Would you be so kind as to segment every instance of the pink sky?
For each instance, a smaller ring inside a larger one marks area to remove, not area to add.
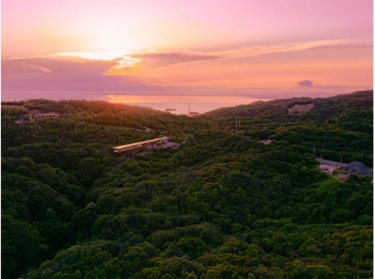
[[[2,100],[13,100],[31,98],[43,98],[58,99],[70,98],[108,99],[112,96],[130,95],[243,96],[254,98],[283,98],[295,96],[325,96],[372,88],[372,0],[284,0],[262,0],[232,1],[208,0],[172,1],[160,0],[147,1],[137,0],[2,0]]]

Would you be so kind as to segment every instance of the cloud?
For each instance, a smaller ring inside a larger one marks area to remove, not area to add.
[[[42,77],[47,74],[51,73],[51,70],[45,67],[38,65],[36,65],[29,61],[14,61],[10,62],[6,61],[2,61],[2,77],[5,78],[11,79],[24,78],[35,78]]]
[[[51,70],[48,69],[44,67],[36,65],[29,65],[29,67],[33,68],[41,72],[42,73],[47,74],[51,73]]]
[[[372,48],[372,41],[365,40],[345,39],[337,39],[333,40],[322,40],[303,42],[288,43],[271,45],[264,45],[218,51],[194,52],[164,52],[144,53],[135,55],[131,55],[132,59],[140,59],[140,63],[145,67],[165,67],[180,64],[205,61],[221,59],[249,58],[259,57],[274,54],[279,54],[297,52],[316,49],[326,49],[328,48],[333,49],[359,47],[361,48],[366,47]],[[121,57],[117,60],[121,61]]]
[[[100,95],[106,92],[137,90],[146,86],[144,82],[135,77],[119,76],[108,76],[104,75],[108,68],[116,64],[116,61],[93,60],[77,58],[61,58],[42,57],[38,58],[12,59],[2,60],[2,87],[3,95],[11,95],[11,92],[24,92],[23,94],[30,92],[28,98],[36,92],[49,92],[51,98],[53,98],[62,92],[80,92],[80,97],[85,98],[86,94],[95,95]]]
[[[303,81],[299,81],[298,84],[299,87],[309,87],[313,86],[313,81],[309,80],[301,80]]]
[[[198,62],[221,59],[246,58],[250,58],[259,57],[272,54],[279,54],[303,51],[312,49],[329,48],[365,47],[372,47],[372,41],[360,40],[338,39],[336,40],[323,40],[304,42],[289,43],[270,45],[264,45],[242,48],[233,49],[218,51],[192,52],[164,52],[142,53],[134,55],[128,55],[112,60],[118,62],[118,65],[114,66],[115,71],[126,67],[127,63],[134,64],[134,62],[139,63],[145,67],[164,67],[187,63]],[[135,59],[138,61],[133,61]]]
[[[222,58],[222,57],[218,55],[208,54],[190,53],[178,52],[173,52],[169,53],[149,53],[133,56],[140,59],[144,65],[153,67],[158,66],[167,66],[184,63],[194,62]]]
[[[366,40],[344,39],[337,39],[333,40],[321,40],[305,42],[288,43],[272,45],[258,46],[246,48],[242,48],[212,53],[212,54],[222,58],[235,58],[256,57],[273,54],[284,53],[296,52],[314,49],[328,48],[337,49],[335,48],[364,47],[368,47],[372,48],[372,41]]]

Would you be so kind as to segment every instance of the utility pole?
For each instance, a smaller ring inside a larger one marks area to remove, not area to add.
[[[235,130],[237,134],[238,128],[238,120],[236,117],[235,122]]]
[[[343,160],[341,155],[340,157],[340,164],[341,162],[340,166],[341,174],[343,173]]]

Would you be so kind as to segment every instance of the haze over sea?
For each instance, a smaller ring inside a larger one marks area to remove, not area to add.
[[[266,101],[271,99],[261,99],[243,96],[173,96],[127,95],[109,95],[107,100],[111,102],[129,104],[129,105],[142,106],[164,111],[168,110],[170,112],[176,114],[188,114],[189,112],[198,112],[199,114],[214,110],[215,109],[253,103],[254,102],[262,100]]]

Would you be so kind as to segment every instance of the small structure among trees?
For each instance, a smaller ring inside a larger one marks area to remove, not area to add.
[[[61,113],[53,112],[48,112],[44,113],[36,110],[32,111],[28,114],[28,120],[31,121],[42,119],[58,118],[62,116],[62,114]]]
[[[353,161],[349,163],[345,163],[327,160],[319,158],[317,158],[317,160],[320,164],[320,169],[324,172],[328,174],[334,175],[337,174],[338,178],[343,177],[345,177],[350,174],[361,175],[368,175],[372,173],[373,173],[373,169],[371,168],[366,167],[363,163],[355,161]]]
[[[288,114],[291,115],[299,115],[305,112],[307,112],[314,108],[314,104],[313,102],[309,102],[309,103],[298,104],[294,104],[294,105],[288,108]]]
[[[266,139],[262,139],[264,140],[260,140],[259,142],[265,145],[267,145],[272,144],[272,140]]]
[[[62,117],[62,114],[57,112],[42,112],[38,110],[33,110],[27,114],[23,116],[19,119],[14,122],[17,124],[23,124],[27,122],[32,122],[38,120],[47,119],[58,118]]]
[[[347,164],[343,167],[343,171],[349,173],[351,173],[359,175],[367,175],[372,173],[374,171],[370,168],[366,167],[363,163],[355,161],[350,162],[352,163]]]
[[[145,152],[160,148],[176,148],[180,145],[174,142],[171,142],[169,137],[164,136],[162,137],[156,138],[148,140],[132,143],[119,146],[113,147],[113,151],[116,153],[133,152]]]

